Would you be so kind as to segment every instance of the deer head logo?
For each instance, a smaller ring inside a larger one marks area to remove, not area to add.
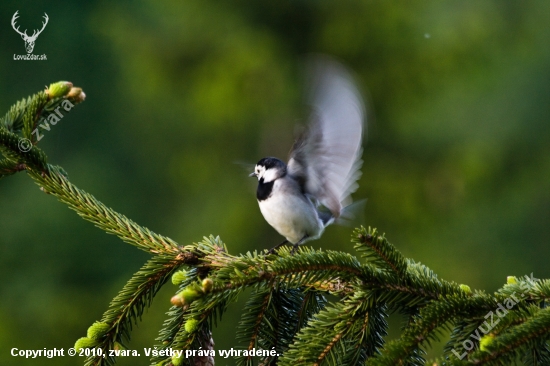
[[[38,30],[34,30],[33,34],[30,36],[27,35],[26,30],[23,32],[19,31],[19,27],[16,28],[16,20],[19,16],[18,15],[18,11],[16,11],[12,18],[11,24],[13,28],[16,32],[20,34],[25,43],[25,47],[28,54],[32,53],[36,40],[39,34],[43,31],[47,24],[49,19],[46,12],[44,16],[45,20],[42,24],[43,24],[42,29]]]

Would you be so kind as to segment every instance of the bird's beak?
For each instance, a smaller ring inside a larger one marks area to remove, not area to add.
[[[256,177],[256,173],[254,172],[253,172],[249,174],[249,177]]]

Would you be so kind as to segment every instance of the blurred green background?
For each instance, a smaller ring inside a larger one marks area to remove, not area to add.
[[[491,292],[503,284],[507,276],[533,273],[536,278],[549,278],[550,189],[550,1],[307,1],[197,0],[49,2],[3,0],[0,6],[0,113],[4,114],[13,103],[55,81],[69,80],[86,91],[87,101],[73,110],[40,141],[51,162],[65,168],[72,182],[128,217],[183,244],[201,240],[203,235],[220,235],[233,254],[270,247],[282,239],[261,217],[255,198],[255,183],[235,161],[252,163],[269,154],[284,158],[292,143],[294,124],[304,121],[301,94],[301,63],[306,52],[321,52],[335,56],[355,72],[370,108],[363,172],[356,198],[368,198],[363,224],[379,228],[407,256],[428,265],[443,278]],[[110,300],[149,256],[90,225],[49,195],[44,195],[24,173],[0,180],[0,365],[79,365],[83,358],[27,359],[10,357],[10,349],[70,348],[93,321],[100,319]],[[134,332],[130,349],[153,345],[175,287],[167,284]],[[20,30],[40,28],[44,11],[50,22],[37,40],[33,54],[47,54],[47,61],[13,61],[13,54],[26,54],[22,39],[11,28],[10,19],[18,9]],[[219,349],[237,346],[233,339],[241,304],[233,304],[213,335]],[[349,243],[350,227],[332,227],[312,246],[353,252]],[[149,364],[143,359],[122,359],[120,365]],[[222,358],[220,365],[233,364]]]

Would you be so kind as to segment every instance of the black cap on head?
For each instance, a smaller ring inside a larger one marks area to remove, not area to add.
[[[262,159],[255,165],[265,166],[266,170],[271,168],[278,167],[282,169],[286,170],[286,164],[282,161],[279,159],[272,157],[267,157]]]

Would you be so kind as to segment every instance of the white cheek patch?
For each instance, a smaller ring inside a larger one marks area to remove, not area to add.
[[[264,175],[265,173],[265,167],[256,165],[255,168],[255,173],[259,181]]]
[[[277,169],[267,169],[269,170],[264,170],[263,174],[262,174],[264,179],[264,183],[268,183],[275,180],[278,176],[277,173],[278,173]]]

